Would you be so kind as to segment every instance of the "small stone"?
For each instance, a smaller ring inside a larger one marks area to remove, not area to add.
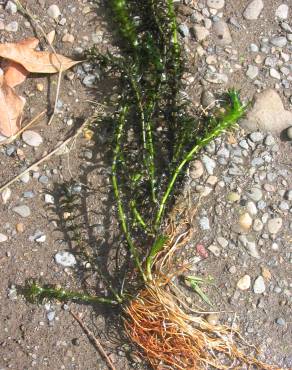
[[[44,85],[41,83],[37,83],[36,85],[36,89],[40,92],[42,92],[44,89]]]
[[[285,46],[286,46],[287,42],[287,41],[286,37],[282,36],[277,36],[272,38],[271,37],[270,43],[275,46],[281,48]]]
[[[253,52],[258,52],[259,50],[259,48],[256,44],[252,43],[251,43],[249,47],[250,51]]]
[[[271,146],[275,144],[275,140],[273,136],[269,134],[268,134],[265,139],[264,142],[265,145],[267,146]]]
[[[47,313],[47,317],[48,321],[53,321],[55,317],[55,311],[50,311]]]
[[[217,257],[219,257],[221,252],[219,247],[215,245],[212,245],[208,247],[208,249],[211,253]]]
[[[74,255],[69,252],[65,251],[59,251],[55,256],[55,262],[65,267],[73,267],[77,262]]]
[[[32,191],[26,191],[23,193],[23,197],[26,198],[30,198],[30,199],[35,197],[35,193]]]
[[[259,219],[255,219],[253,225],[253,230],[257,232],[260,232],[263,228],[263,224],[261,220]]]
[[[249,201],[246,206],[248,211],[251,215],[256,215],[257,213],[257,208],[254,202],[250,201]]]
[[[250,79],[254,79],[258,76],[259,70],[260,69],[256,66],[252,65],[248,65],[248,70],[247,68],[246,76],[250,78]]]
[[[204,216],[200,218],[199,221],[200,228],[203,230],[210,230],[210,225],[208,217]]]
[[[262,133],[260,132],[254,132],[250,134],[250,139],[255,143],[261,142],[262,141],[264,137]]]
[[[248,231],[251,227],[252,223],[252,219],[250,215],[247,212],[241,215],[240,214],[239,220],[239,224],[241,228],[245,231]]]
[[[38,236],[34,239],[37,243],[44,243],[46,240],[46,235],[42,234]]]
[[[271,234],[275,234],[279,232],[282,227],[282,224],[283,222],[281,218],[277,217],[269,220],[267,225],[268,229],[268,230]]]
[[[25,205],[21,205],[14,207],[12,210],[20,216],[24,218],[29,217],[31,215],[31,211],[29,207]]]
[[[214,313],[207,315],[206,319],[209,324],[216,326],[218,324],[219,318],[218,314]]]
[[[41,136],[36,132],[31,130],[27,130],[23,132],[22,137],[23,141],[28,145],[33,147],[37,147],[42,144],[43,140]]]
[[[189,29],[187,25],[186,24],[183,24],[179,25],[178,29],[180,33],[183,37],[188,38],[190,35]]]
[[[50,194],[45,194],[45,203],[48,204],[54,204],[54,197]]]
[[[282,318],[277,318],[276,320],[276,324],[280,326],[285,326],[286,323],[284,319]]]
[[[17,7],[15,3],[11,1],[7,1],[7,3],[5,7],[5,10],[12,15],[17,13]]]
[[[215,65],[217,62],[217,57],[214,55],[208,55],[206,58],[206,63],[209,65]],[[213,93],[212,95],[214,96]]]
[[[232,43],[232,37],[227,23],[221,20],[219,21],[214,23],[213,28],[213,30],[217,37],[216,43],[219,45],[224,46]]]
[[[66,33],[62,38],[62,42],[67,43],[72,43],[70,44],[74,43],[75,38],[74,37],[72,34]]]
[[[204,171],[204,168],[202,162],[200,160],[196,160],[192,162],[190,170],[190,177],[194,180],[199,178],[203,175]]]
[[[253,286],[253,290],[255,294],[260,294],[264,293],[266,289],[265,284],[265,282],[263,276],[259,275],[256,279]]]
[[[282,201],[281,201],[279,205],[279,209],[285,212],[286,211],[288,211],[290,207],[289,206],[288,202]]]
[[[96,75],[90,74],[88,74],[82,81],[82,82],[85,86],[90,88],[93,87],[97,79]]]
[[[17,223],[15,227],[17,232],[19,233],[23,233],[25,229],[25,227],[23,223]]]
[[[269,281],[270,279],[271,281],[272,275],[271,273],[267,268],[263,267],[262,267],[262,275],[264,279]]]
[[[197,41],[200,42],[204,40],[208,37],[210,33],[208,29],[203,26],[197,25],[196,25],[192,27],[194,34]]]
[[[281,22],[281,27],[284,31],[288,32],[292,32],[292,28],[290,26],[287,22]],[[290,59],[288,58],[289,59],[285,61],[287,61]]]
[[[212,107],[215,103],[215,99],[216,100],[213,93],[207,90],[205,90],[202,92],[201,99],[201,103],[203,107],[204,108],[208,108]]]
[[[261,12],[263,9],[264,5],[262,0],[252,0],[245,9],[243,13],[244,18],[248,20],[256,20],[259,16]]]
[[[244,290],[248,290],[250,287],[251,283],[251,279],[249,275],[244,275],[237,283],[237,288],[244,291]]]
[[[289,140],[292,140],[292,126],[290,127],[286,130],[286,135]]]
[[[218,10],[223,8],[225,4],[225,0],[207,0],[207,6],[210,8]]]
[[[18,26],[19,26],[17,21],[13,21],[11,22],[5,26],[5,30],[8,32],[17,32],[18,30]]]
[[[287,200],[292,201],[292,190],[289,190],[285,193],[284,198]]]
[[[208,173],[208,174],[213,175],[215,167],[216,167],[216,163],[213,159],[208,156],[204,154],[202,157],[202,161]]]
[[[20,179],[23,183],[28,183],[30,180],[30,174],[31,173],[27,172],[21,176]]]
[[[240,243],[244,246],[247,251],[249,255],[257,259],[260,259],[260,256],[255,242],[252,236],[246,235],[240,235],[239,238],[238,237]]]
[[[52,18],[53,19],[57,19],[61,14],[59,7],[55,4],[54,4],[50,6],[47,11],[48,16]]]
[[[3,190],[1,194],[1,196],[3,204],[6,204],[7,202],[10,198],[12,193],[11,192],[10,188],[7,188]]]
[[[281,19],[287,19],[288,17],[289,8],[287,4],[281,4],[276,10],[276,14],[275,12],[276,17],[280,18]]]
[[[48,184],[49,180],[48,176],[44,175],[41,175],[38,180],[39,182],[45,185],[46,184]]]
[[[228,201],[232,203],[239,201],[241,197],[240,194],[239,194],[235,192],[230,192],[229,194],[228,192],[227,199]]]
[[[8,237],[4,234],[0,233],[0,243],[4,242],[8,240]]]
[[[261,200],[263,195],[262,190],[257,187],[252,187],[249,193],[247,193],[247,196],[254,201],[257,202]]]
[[[275,68],[271,68],[269,72],[270,72],[270,76],[273,78],[280,80],[281,79],[281,75],[280,74]]]

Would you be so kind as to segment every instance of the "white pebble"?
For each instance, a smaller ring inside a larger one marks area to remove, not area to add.
[[[7,188],[3,190],[1,194],[3,204],[6,204],[9,199],[10,199],[11,195],[11,190],[8,188]]]
[[[244,275],[237,283],[237,288],[241,290],[246,290],[250,288],[251,283],[251,279],[249,275]]]
[[[281,4],[276,10],[276,14],[275,12],[276,17],[280,18],[281,19],[286,19],[288,18],[289,8],[287,4]]]
[[[55,262],[65,267],[73,267],[77,262],[74,255],[69,252],[65,251],[59,251],[55,256]]]
[[[1,233],[0,234],[0,243],[4,242],[8,240],[8,237],[5,235]]]
[[[47,11],[48,16],[54,19],[57,19],[61,14],[59,7],[55,4],[54,4],[50,6]]]
[[[260,294],[264,293],[266,289],[265,284],[265,282],[263,276],[258,276],[255,281],[253,286],[253,290],[255,294]]]
[[[23,132],[22,137],[23,141],[28,145],[33,147],[37,147],[42,144],[43,140],[41,136],[36,132],[31,130],[27,130]]]

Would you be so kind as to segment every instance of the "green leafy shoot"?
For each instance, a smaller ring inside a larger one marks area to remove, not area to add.
[[[209,277],[208,279],[204,279],[199,277],[193,276],[188,276],[184,278],[187,286],[188,286],[197,293],[204,302],[211,306],[213,306],[213,305],[208,297],[203,291],[201,288],[201,285],[204,284],[210,284],[213,280],[213,278]]]

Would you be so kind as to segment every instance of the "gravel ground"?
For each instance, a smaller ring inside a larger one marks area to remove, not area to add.
[[[285,369],[292,368],[291,331],[291,246],[292,222],[291,218],[292,184],[291,168],[292,108],[292,1],[265,0],[241,1],[208,0],[204,1],[176,1],[181,41],[184,45],[188,68],[184,78],[185,88],[183,93],[190,99],[192,109],[209,109],[221,93],[232,87],[240,88],[243,99],[256,101],[239,129],[211,143],[189,169],[180,204],[197,209],[193,222],[193,237],[182,256],[184,261],[190,263],[190,273],[212,279],[213,283],[203,288],[212,301],[214,310],[224,312],[207,318],[222,323],[237,324],[246,338],[261,348],[261,359]],[[94,247],[105,251],[118,237],[116,220],[108,214],[112,206],[108,179],[109,167],[104,154],[107,147],[106,132],[102,132],[97,146],[84,138],[78,139],[75,144],[36,168],[1,194],[0,237],[0,299],[0,369],[106,369],[105,365],[81,329],[68,312],[68,306],[54,303],[37,306],[28,303],[16,294],[15,287],[31,277],[41,277],[44,281],[63,285],[68,288],[102,292],[105,288],[95,284],[94,277],[72,252],[72,246],[62,231],[60,196],[64,182],[74,181],[79,184],[74,190],[80,197],[79,207],[86,225],[87,237]],[[31,131],[9,145],[0,147],[0,183],[5,183],[65,140],[89,116],[92,109],[90,101],[94,99],[98,101],[112,90],[113,81],[100,80],[100,72],[87,63],[82,63],[64,74],[58,104],[58,112],[52,125],[47,125],[48,117],[33,127]],[[65,55],[78,58],[89,47],[95,44],[102,52],[113,47],[112,30],[108,28],[106,7],[102,2],[37,0],[25,2],[40,21],[45,32],[56,31],[54,45],[57,51]],[[123,337],[116,311],[70,304],[71,309],[82,314],[85,322],[102,343],[117,369],[148,368]],[[50,109],[54,101],[57,76],[29,78],[18,90],[27,98],[25,117],[26,122],[44,109]],[[0,1],[0,42],[13,42],[36,35],[34,27],[17,9],[12,1]],[[190,305],[198,302],[198,296],[185,289]],[[101,256],[114,261],[114,255]]]

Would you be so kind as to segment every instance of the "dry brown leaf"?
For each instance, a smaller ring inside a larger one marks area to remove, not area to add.
[[[79,61],[75,61],[69,58],[63,56],[59,54],[55,54],[51,52],[45,51],[36,51],[30,48],[22,42],[18,43],[10,43],[0,44],[0,56],[3,58],[8,59],[20,64],[28,71],[32,73],[56,73],[60,71],[60,69],[64,71],[81,62]]]
[[[20,129],[23,109],[25,104],[25,99],[19,96],[15,93],[14,89],[7,85],[6,81],[4,79],[4,74],[1,68],[0,71],[0,133],[5,136],[9,137],[13,135]]]
[[[4,79],[8,86],[13,87],[14,87],[24,82],[29,73],[22,65],[11,60],[4,60],[1,64],[1,68],[3,69],[4,73]],[[36,38],[29,38],[20,42],[20,44],[25,46],[31,49],[35,49],[39,43],[39,40]]]
[[[47,41],[50,45],[52,45],[54,41],[56,32],[54,31],[56,30],[53,30],[49,32],[46,37]]]

